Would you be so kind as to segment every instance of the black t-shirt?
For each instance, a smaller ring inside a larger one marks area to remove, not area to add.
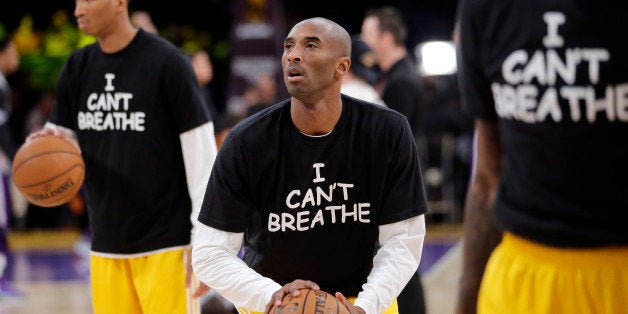
[[[421,124],[422,89],[419,76],[417,72],[415,63],[408,55],[393,65],[384,75],[384,83],[382,91],[382,99],[388,107],[397,111],[405,115],[408,120],[412,130],[415,135],[422,133]]]
[[[356,296],[372,267],[372,260],[378,237],[378,226],[400,221],[426,212],[427,206],[415,144],[406,118],[392,110],[342,95],[343,107],[341,117],[331,133],[321,137],[309,137],[299,132],[291,121],[289,100],[270,107],[246,119],[232,129],[220,149],[212,172],[199,218],[202,223],[227,232],[245,232],[245,261],[258,272],[282,284],[298,279],[314,280],[326,291],[339,291]]]
[[[86,185],[88,211],[92,236],[92,249],[97,252],[126,254],[145,252],[174,246],[190,244],[191,202],[188,192],[179,135],[210,120],[209,115],[202,99],[201,92],[188,59],[179,49],[163,39],[140,29],[130,44],[118,53],[104,54],[96,43],[75,51],[66,62],[58,80],[57,99],[50,121],[76,131],[86,166]]]
[[[621,39],[621,30],[628,30],[628,21],[620,1],[559,1],[555,0],[511,1],[474,0],[463,2],[461,14],[461,85],[466,105],[477,118],[499,121],[504,156],[501,180],[495,205],[497,216],[504,229],[538,242],[550,245],[571,247],[622,244],[628,244],[628,183],[628,69],[628,42]]]

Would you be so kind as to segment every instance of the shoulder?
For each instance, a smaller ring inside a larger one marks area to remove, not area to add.
[[[389,75],[388,80],[408,83],[419,83],[420,79],[417,64],[414,59],[413,59],[408,55],[401,59],[393,66],[392,70]]]
[[[290,99],[286,99],[274,105],[268,107],[244,119],[231,129],[229,133],[230,136],[236,138],[248,138],[259,139],[261,134],[270,135],[269,132],[280,127],[282,117],[287,113],[289,114],[289,107]]]
[[[490,0],[461,0],[459,3],[459,13],[464,14],[475,14],[478,12],[485,12],[491,8],[500,5],[506,5],[513,1],[509,0],[502,0],[498,1]]]
[[[72,52],[68,58],[68,62],[78,62],[78,61],[87,59],[93,56],[95,52],[99,51],[99,44],[96,42],[77,49]]]
[[[183,50],[164,38],[156,34],[150,33],[143,30],[139,29],[137,34],[141,47],[140,51],[147,53],[155,60],[167,65],[179,66],[182,64],[189,64],[189,59]]]
[[[142,45],[146,46],[150,46],[151,48],[158,49],[165,51],[172,51],[180,49],[169,41],[159,35],[147,32],[140,28],[138,30],[136,35],[138,40]]]
[[[389,127],[391,126],[403,124],[403,121],[407,119],[404,115],[396,111],[385,106],[379,105],[372,102],[362,100],[343,94],[342,97],[343,104],[350,106],[355,114],[359,119],[377,126]]]
[[[64,72],[67,74],[71,74],[76,72],[87,64],[90,60],[94,58],[95,54],[99,52],[99,47],[97,42],[96,42],[77,49],[72,52],[67,59],[64,65]]]

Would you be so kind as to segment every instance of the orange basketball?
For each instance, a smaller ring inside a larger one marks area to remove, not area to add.
[[[321,290],[301,289],[299,296],[295,297],[289,294],[284,297],[281,305],[271,309],[270,314],[315,314],[319,313],[330,314],[349,314],[349,310],[332,295],[331,294]]]
[[[52,207],[64,204],[69,201],[77,194],[83,183],[85,172],[85,166],[80,151],[69,141],[57,136],[50,135],[37,138],[21,146],[17,152],[13,161],[12,176],[14,183],[20,192],[30,203],[44,207]]]

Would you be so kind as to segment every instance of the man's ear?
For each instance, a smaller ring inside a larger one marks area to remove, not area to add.
[[[338,59],[337,71],[339,75],[343,75],[347,72],[349,71],[351,65],[351,61],[349,57],[342,57]]]
[[[393,35],[390,31],[382,31],[380,34],[379,40],[385,43],[385,44],[394,46],[396,45],[394,36]]]
[[[120,12],[128,10],[128,5],[130,1],[131,0],[114,0],[116,1],[117,11]]]

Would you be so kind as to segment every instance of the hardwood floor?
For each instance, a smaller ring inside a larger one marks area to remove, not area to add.
[[[87,314],[92,312],[87,263],[83,256],[88,248],[80,245],[80,234],[75,230],[64,230],[62,231],[39,231],[11,234],[8,240],[13,253],[5,273],[11,285],[25,293],[25,297],[18,298],[0,295],[0,314],[48,313],[53,314]],[[459,271],[459,250],[460,226],[447,224],[430,226],[428,223],[428,231],[424,247],[421,268],[428,314],[446,314],[453,313],[453,302]]]

